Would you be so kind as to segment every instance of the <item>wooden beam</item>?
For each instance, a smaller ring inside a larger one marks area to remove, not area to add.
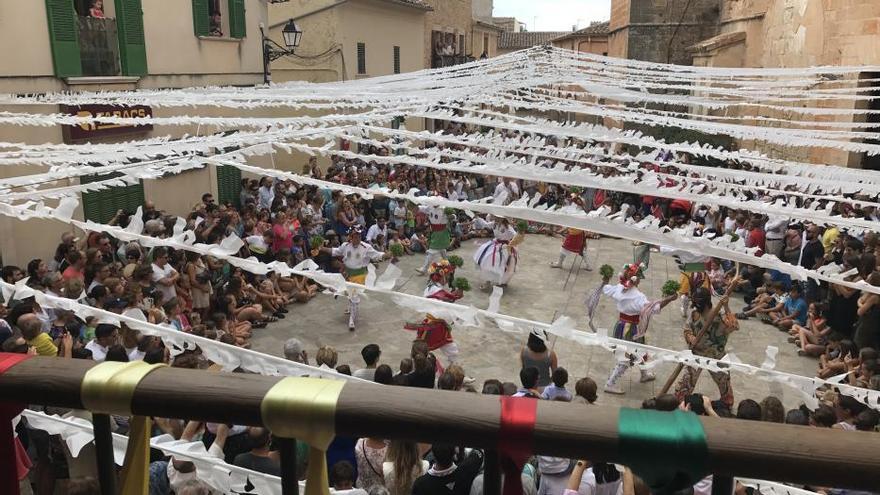
[[[880,485],[880,435],[873,433],[702,417],[708,445],[707,469],[716,475],[744,477],[834,487],[873,490]],[[391,438],[431,443],[440,442],[489,449],[497,448],[500,410],[497,396],[390,386],[379,387],[347,382],[337,404],[336,433],[343,436]],[[221,373],[163,367],[147,375],[135,391],[132,406],[134,414],[260,426],[260,405],[263,395],[281,378],[241,373]],[[533,446],[535,454],[622,463],[618,449],[618,408],[594,405],[586,406],[541,400],[538,407]],[[80,386],[84,373],[97,363],[85,360],[35,357],[15,366],[0,376],[0,397],[20,402],[81,409]]]

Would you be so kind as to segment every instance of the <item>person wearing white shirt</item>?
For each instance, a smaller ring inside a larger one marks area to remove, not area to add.
[[[765,242],[766,254],[771,254],[780,258],[784,247],[784,239],[786,230],[790,219],[777,216],[770,216],[765,226]]]
[[[274,201],[275,193],[273,186],[273,179],[268,177],[262,177],[260,181],[260,186],[258,190],[258,209],[264,209],[271,210],[271,206]]]
[[[157,288],[162,294],[164,303],[176,297],[176,291],[175,284],[179,277],[179,273],[168,264],[168,253],[166,248],[162,247],[157,247],[154,251],[154,261],[152,265],[152,281],[157,283]]]
[[[366,280],[367,268],[371,261],[383,259],[387,255],[375,249],[367,243],[361,241],[361,231],[357,228],[352,228],[349,232],[349,241],[344,243],[340,246],[331,248],[325,247],[320,249],[332,256],[342,258],[348,281],[359,284],[364,284]],[[349,330],[354,332],[358,313],[359,297],[358,291],[354,289],[349,289]]]
[[[620,284],[612,285],[608,284],[610,277],[603,278],[602,292],[616,301],[619,317],[614,329],[613,338],[645,344],[644,332],[639,329],[646,327],[648,322],[641,322],[642,317],[648,318],[652,315],[657,314],[668,304],[677,298],[678,294],[673,294],[660,300],[658,304],[653,304],[638,288],[639,282],[643,275],[644,265],[626,264],[619,277]],[[646,357],[629,353],[620,358],[611,372],[604,388],[605,392],[619,395],[625,392],[616,385],[620,379],[636,362],[643,363]],[[656,378],[654,374],[648,370],[640,369],[641,375],[641,382],[649,382]]]
[[[503,177],[496,187],[493,193],[493,204],[506,205],[516,199],[513,184],[508,177]]]
[[[387,231],[387,227],[385,218],[381,217],[377,219],[377,223],[372,225],[368,230],[365,239],[369,243],[373,243],[379,235],[383,236],[384,242],[387,243],[388,235]]]
[[[85,349],[91,351],[93,360],[97,362],[103,362],[106,358],[109,347],[115,344],[118,339],[118,330],[115,326],[108,324],[98,324],[95,330],[95,338],[85,345]]]

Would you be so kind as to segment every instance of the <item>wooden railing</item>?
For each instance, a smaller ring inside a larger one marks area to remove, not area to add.
[[[872,433],[704,417],[700,417],[705,433],[708,450],[706,466],[718,483],[735,476],[822,486],[858,489],[872,491],[880,487],[880,435]],[[346,383],[337,400],[334,431],[341,436],[398,439],[428,443],[441,442],[486,449],[492,459],[499,444],[500,409],[498,397],[470,393]],[[178,418],[245,425],[261,425],[261,403],[268,390],[282,378],[240,373],[222,373],[161,367],[143,378],[134,391],[130,409],[136,415]],[[597,405],[586,406],[546,401],[539,401],[532,445],[534,454],[627,464],[619,448],[618,408]],[[85,373],[97,364],[92,361],[36,357],[17,364],[0,376],[0,400],[83,410],[81,386]],[[290,457],[295,449],[282,445],[283,478],[286,493],[296,493],[297,485]],[[497,493],[497,469],[488,462],[486,477],[486,494]],[[99,420],[95,422],[96,445],[110,429]],[[96,447],[101,463],[112,462],[112,453]],[[658,464],[670,461],[658,458]]]

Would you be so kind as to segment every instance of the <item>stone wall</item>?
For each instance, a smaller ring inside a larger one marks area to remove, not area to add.
[[[717,33],[722,0],[613,0],[612,5],[610,25],[611,34],[609,53],[615,55],[639,60],[690,65],[692,60],[687,48]]]

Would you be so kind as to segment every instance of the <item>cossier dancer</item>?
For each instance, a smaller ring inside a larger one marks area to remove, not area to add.
[[[729,298],[729,293],[725,293],[713,307],[710,291],[703,287],[699,287],[692,293],[691,302],[693,309],[683,334],[694,355],[717,359],[722,358],[726,353],[725,348],[730,334],[738,329],[738,322],[728,306]],[[682,399],[693,392],[702,369],[687,366],[676,386],[675,393],[677,398]],[[717,385],[721,399],[729,408],[733,406],[734,398],[729,371],[710,371],[710,375]]]
[[[586,243],[586,232],[575,228],[569,228],[561,246],[558,260],[549,264],[553,268],[561,268],[568,257],[573,256],[580,256],[582,260],[582,269],[589,271],[591,270],[585,255]],[[572,203],[584,207],[584,203],[582,198],[576,194],[571,194],[570,198]]]
[[[413,330],[417,332],[416,340],[424,340],[427,344],[429,351],[439,350],[445,355],[449,364],[453,363],[457,358],[459,351],[457,344],[453,341],[451,330],[451,324],[442,318],[438,318],[429,313],[420,323],[408,323],[403,327],[408,330]],[[424,297],[447,302],[455,302],[464,295],[461,290],[453,289],[450,285],[454,277],[455,266],[443,260],[431,264],[428,271],[429,280],[424,292]]]
[[[447,251],[451,242],[451,237],[448,224],[448,219],[443,208],[436,206],[420,206],[419,210],[426,214],[431,230],[426,251],[425,260],[422,266],[415,270],[420,274],[425,274],[429,266],[434,262],[447,259]]]
[[[646,331],[652,316],[659,313],[666,305],[677,298],[676,293],[658,301],[651,302],[638,288],[639,283],[643,275],[644,265],[624,265],[623,270],[619,275],[619,283],[614,285],[609,284],[610,277],[603,278],[602,292],[615,300],[619,314],[618,320],[614,328],[614,338],[644,344]],[[645,362],[648,357],[644,354],[632,352],[627,354],[617,362],[610,375],[604,388],[605,392],[615,394],[625,393],[618,385],[620,378],[635,364]],[[641,382],[648,382],[655,379],[655,375],[649,370],[641,369]]]
[[[385,253],[378,251],[368,244],[361,241],[361,229],[353,226],[348,233],[348,241],[338,247],[321,249],[335,257],[341,257],[345,268],[346,281],[360,284],[365,284],[367,268],[371,261],[377,261],[389,257]],[[356,324],[360,299],[358,291],[354,289],[348,289],[349,305],[349,330],[354,332]]]
[[[509,283],[515,271],[518,260],[516,246],[521,243],[524,236],[523,233],[518,233],[510,224],[508,218],[496,217],[493,227],[494,238],[486,242],[478,248],[474,256],[474,260],[480,272],[483,282],[479,288],[486,290],[492,285],[504,287]]]

